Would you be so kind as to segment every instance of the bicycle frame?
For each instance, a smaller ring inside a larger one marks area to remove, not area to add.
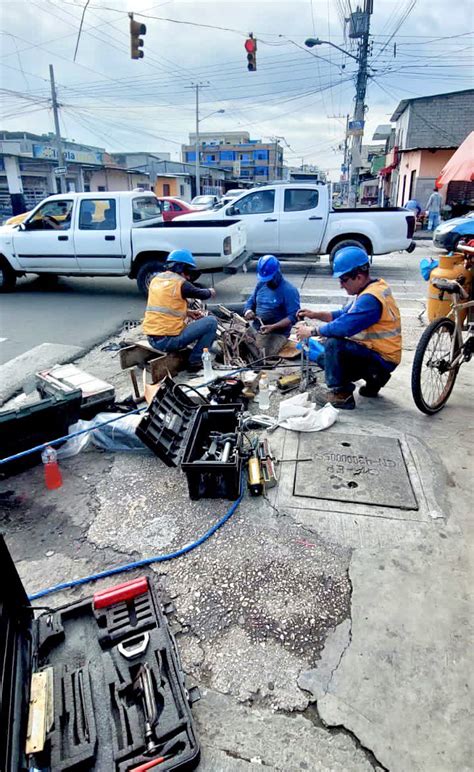
[[[463,359],[463,347],[465,342],[463,339],[463,332],[470,329],[466,327],[463,327],[463,323],[461,320],[461,315],[463,311],[474,307],[474,300],[463,302],[453,302],[447,317],[448,318],[453,320],[455,324],[455,330],[451,346],[450,359],[450,365],[449,369],[453,369],[460,365]],[[454,354],[458,351],[457,355]]]

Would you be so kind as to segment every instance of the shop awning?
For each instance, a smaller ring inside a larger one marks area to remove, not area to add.
[[[474,130],[468,136],[443,168],[435,183],[437,188],[440,188],[452,181],[463,181],[467,182],[474,181]]]

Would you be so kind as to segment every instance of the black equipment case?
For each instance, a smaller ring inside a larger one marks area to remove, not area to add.
[[[162,606],[150,579],[141,577],[96,593],[93,597],[42,613],[36,619],[5,542],[0,533],[0,563],[3,567],[3,580],[0,592],[0,772],[58,772],[63,770],[109,772],[142,772],[150,768],[162,771],[195,769],[201,752],[195,735],[190,705],[200,696],[197,689],[187,690],[175,640],[170,631],[166,615],[173,610],[171,604]]]
[[[207,404],[199,405],[189,397],[187,392],[170,378],[166,378],[154,398],[136,430],[137,436],[168,466],[180,466],[187,476],[189,495],[192,500],[203,498],[226,498],[233,501],[239,497],[242,466],[242,454],[243,436],[239,426],[242,409],[242,404],[211,405]],[[203,461],[202,457],[209,442],[210,433],[236,434],[236,441],[232,455],[225,461],[213,460]]]

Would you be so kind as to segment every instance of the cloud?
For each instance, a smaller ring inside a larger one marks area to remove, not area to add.
[[[209,87],[201,89],[201,117],[223,108],[225,112],[202,121],[202,130],[247,129],[253,137],[283,136],[290,147],[284,146],[287,163],[316,162],[336,179],[343,154],[337,150],[344,137],[345,115],[353,111],[355,61],[326,45],[313,49],[323,60],[300,48],[307,36],[316,35],[356,52],[355,42],[344,38],[338,9],[349,5],[344,1],[328,3],[322,0],[310,0],[242,2],[237,5],[213,1],[92,0],[87,10],[76,63],[72,61],[83,4],[72,0],[30,0],[3,5],[3,34],[1,59],[3,87],[29,95],[29,101],[8,95],[3,128],[7,130],[52,131],[52,115],[47,108],[31,114],[31,98],[49,98],[48,65],[54,63],[62,116],[62,129],[69,138],[114,150],[137,149],[164,150],[176,157],[180,146],[194,128],[194,92],[187,87],[198,80]],[[443,0],[420,0],[392,41],[390,36],[410,4],[409,0],[384,0],[375,4],[371,25],[373,47],[370,62],[376,71],[368,86],[365,142],[370,142],[376,124],[387,122],[401,98],[470,87],[471,37],[429,42],[431,38],[459,35],[471,29],[469,4],[448,15]],[[129,60],[128,16],[130,9],[147,25],[143,61]],[[243,42],[250,31],[258,38],[257,73],[248,73]],[[172,22],[167,19],[226,28],[221,30]]]

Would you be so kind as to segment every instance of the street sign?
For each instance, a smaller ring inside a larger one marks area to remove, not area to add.
[[[54,174],[57,176],[62,176],[67,174],[67,167],[58,167],[54,169]]]
[[[347,132],[349,136],[359,136],[363,135],[365,122],[364,120],[353,120],[348,122],[348,132]]]

